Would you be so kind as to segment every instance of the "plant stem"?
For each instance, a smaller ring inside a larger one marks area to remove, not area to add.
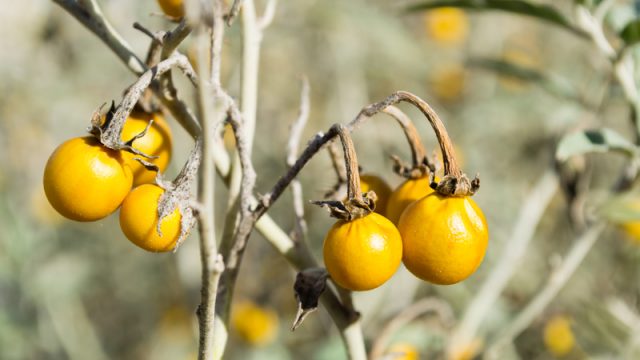
[[[514,338],[530,325],[533,320],[540,314],[559,292],[571,277],[605,228],[605,224],[599,223],[591,226],[578,237],[575,241],[561,265],[553,271],[546,285],[527,305],[507,327],[503,329],[496,339],[487,349],[486,354],[489,359],[493,359],[498,358],[502,347],[512,342]]]
[[[211,79],[211,81],[202,81],[198,91],[201,114],[201,126],[203,134],[203,159],[200,169],[199,178],[198,199],[201,209],[198,214],[200,234],[200,246],[202,274],[201,293],[201,301],[197,311],[199,326],[199,345],[198,360],[218,359],[222,357],[224,347],[221,348],[219,339],[226,339],[226,331],[219,330],[216,325],[215,311],[219,282],[224,269],[224,260],[218,252],[215,231],[214,214],[215,194],[214,190],[215,178],[215,165],[213,156],[214,152],[213,143],[216,137],[216,130],[223,121],[225,114],[225,104],[220,94],[219,71],[224,33],[224,25],[222,17],[222,5],[220,0],[215,0],[213,4],[212,15],[213,21],[210,38],[207,29],[203,24],[198,24],[196,39],[199,73],[203,79]],[[207,52],[211,57],[211,64],[207,64]]]
[[[426,158],[427,158],[425,150],[417,130],[411,119],[402,111],[398,108],[392,105],[382,110],[382,111],[395,119],[402,127],[407,140],[410,145],[412,156],[412,162],[414,169],[424,164]]]
[[[408,102],[416,106],[426,117],[434,131],[440,146],[443,155],[444,175],[451,175],[455,177],[461,177],[463,174],[456,160],[453,144],[443,123],[435,111],[423,100],[411,93],[403,91],[399,91],[395,94],[399,97],[399,101],[403,101]]]
[[[347,190],[348,200],[356,199],[359,202],[363,202],[363,198],[360,183],[357,156],[355,150],[354,145],[348,130],[343,125],[337,125],[337,132],[342,144],[345,164],[347,171]]]

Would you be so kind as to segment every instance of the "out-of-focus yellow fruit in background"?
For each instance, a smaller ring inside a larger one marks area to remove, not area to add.
[[[444,7],[427,11],[424,17],[424,22],[425,30],[428,36],[435,41],[442,44],[458,44],[466,39],[468,32],[468,19],[464,11],[454,8]]]
[[[571,326],[569,317],[562,315],[555,315],[547,321],[544,327],[544,343],[547,350],[556,357],[561,357],[565,356],[571,352],[575,345],[575,338]]]
[[[278,332],[279,321],[276,313],[270,309],[262,307],[249,300],[243,300],[233,305],[231,317],[232,327],[242,340],[254,346],[261,346],[268,345],[276,339]]]
[[[527,50],[523,48],[506,48],[502,55],[502,60],[507,63],[528,70],[537,70],[540,66],[540,61],[533,51]],[[523,90],[527,87],[528,82],[512,76],[502,75],[499,78],[500,85],[510,91],[519,91]]]
[[[479,339],[476,338],[470,342],[460,346],[450,349],[447,355],[446,359],[451,360],[471,360],[479,353],[483,346],[483,342]]]
[[[463,67],[459,64],[453,64],[437,69],[430,73],[428,84],[433,93],[442,101],[448,102],[452,102],[460,99],[463,94],[465,83],[465,72]]]
[[[386,358],[396,360],[419,360],[419,353],[417,348],[413,344],[406,342],[398,342],[391,345],[388,350]]]
[[[65,218],[56,211],[49,202],[46,197],[43,187],[38,186],[32,190],[30,198],[30,210],[31,214],[40,224],[52,226],[56,226],[62,223]]]

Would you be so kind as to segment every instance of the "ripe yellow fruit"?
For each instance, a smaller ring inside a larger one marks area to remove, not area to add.
[[[386,217],[373,212],[365,216],[351,221],[338,220],[329,231],[324,239],[323,252],[325,266],[333,281],[344,288],[355,291],[361,291],[373,289],[383,284],[395,273],[400,264],[402,257],[402,240],[396,227]]]
[[[447,197],[435,192],[413,203],[406,208],[400,219],[398,228],[403,240],[403,262],[409,271],[421,279],[437,284],[446,285],[453,284],[465,279],[473,273],[483,260],[488,242],[488,227],[484,216],[481,210],[470,197]]]
[[[180,18],[184,17],[184,7],[183,0],[158,0],[158,3],[164,13],[168,16],[175,18]]]
[[[147,155],[158,157],[154,159],[143,159],[158,166],[161,173],[165,171],[168,165],[171,157],[172,147],[172,132],[161,113],[155,113],[151,114],[142,112],[132,112],[125,122],[121,137],[123,141],[127,141],[143,131],[151,119],[153,119],[153,123],[146,134],[142,137],[134,141],[133,147]],[[146,183],[154,183],[156,174],[154,171],[147,170],[142,164],[132,159],[141,157],[132,153],[124,152],[125,159],[132,169],[134,176],[134,187]]]
[[[375,175],[367,174],[364,175],[360,175],[360,187],[362,193],[366,193],[369,191],[373,191],[376,193],[377,197],[375,212],[385,216],[387,204],[392,191],[390,187],[381,177]]]
[[[419,360],[419,353],[417,348],[413,344],[405,342],[399,342],[390,346],[387,352],[388,359],[399,360]]]
[[[248,343],[254,346],[264,346],[274,341],[278,333],[278,318],[276,313],[272,310],[261,307],[251,301],[245,300],[233,306],[232,311],[231,322],[234,329],[241,338]]]
[[[575,339],[571,327],[570,320],[567,316],[561,315],[556,315],[547,322],[544,327],[544,344],[548,351],[556,357],[561,357],[565,356],[571,352],[575,345]]]
[[[540,61],[536,55],[534,50],[529,50],[517,48],[512,48],[505,51],[502,56],[505,62],[521,68],[534,71],[540,68]],[[515,92],[524,90],[531,83],[513,76],[505,75],[501,75],[499,78],[499,82],[501,86],[510,91]]]
[[[430,80],[430,86],[435,95],[441,100],[447,102],[452,102],[459,99],[463,93],[465,82],[465,73],[464,69],[461,65],[458,64],[454,65],[450,65],[437,69],[431,73]]]
[[[387,204],[386,213],[387,218],[397,225],[402,214],[405,208],[415,201],[424,197],[430,194],[434,191],[430,186],[430,181],[429,176],[425,176],[417,179],[408,179],[397,188],[390,196]]]
[[[426,13],[424,19],[425,30],[428,36],[439,43],[446,44],[457,44],[466,39],[468,31],[468,20],[466,14],[462,10],[455,8],[444,7],[430,10]]]
[[[118,208],[132,187],[133,177],[131,169],[124,160],[122,152],[111,150],[101,145],[98,140],[92,137],[80,137],[68,140],[59,146],[51,155],[46,165],[43,178],[43,183],[46,196],[53,207],[62,215],[70,219],[78,221],[94,221],[106,217]]]
[[[154,184],[144,184],[131,191],[124,200],[120,213],[120,225],[121,229],[127,238],[133,243],[143,249],[153,252],[164,252],[173,250],[179,238],[180,234],[182,216],[178,208],[162,220],[160,228],[162,232],[162,236],[157,232],[158,216],[158,200],[165,190]]]
[[[625,232],[629,237],[630,238],[639,244],[640,244],[640,221],[632,221],[634,222],[629,222],[622,224],[622,227]]]

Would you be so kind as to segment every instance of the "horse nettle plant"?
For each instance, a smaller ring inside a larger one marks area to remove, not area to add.
[[[177,249],[197,220],[202,270],[201,302],[196,312],[199,323],[199,359],[221,359],[226,347],[235,285],[250,235],[257,229],[298,273],[293,289],[299,305],[291,330],[299,328],[305,318],[322,303],[339,330],[350,359],[367,359],[359,314],[353,304],[351,291],[366,291],[386,283],[402,261],[417,277],[436,284],[453,284],[469,277],[483,260],[489,236],[483,213],[471,198],[480,188],[479,178],[470,179],[458,166],[453,144],[442,121],[428,103],[411,93],[400,90],[362,109],[351,121],[331,126],[327,131],[318,133],[299,151],[300,138],[309,114],[309,85],[303,82],[299,115],[293,124],[287,145],[287,170],[264,195],[258,196],[255,187],[257,173],[251,158],[257,118],[259,59],[262,35],[275,16],[276,0],[268,0],[263,14],[258,16],[253,0],[236,0],[227,6],[223,0],[209,2],[189,1],[179,5],[178,11],[163,9],[175,26],[172,30],[153,32],[136,22],[135,27],[151,38],[146,61],[140,60],[103,14],[96,0],[53,0],[102,40],[137,78],[125,91],[122,100],[103,117],[98,111],[91,117],[90,137],[73,146],[66,156],[94,156],[113,166],[115,175],[109,179],[98,178],[90,189],[115,191],[119,194],[97,214],[57,209],[70,218],[81,221],[96,220],[110,214],[124,201],[121,218],[124,233],[136,244],[153,252]],[[460,321],[456,321],[448,305],[439,299],[423,299],[393,318],[373,342],[370,358],[382,358],[391,332],[431,310],[440,316],[449,335],[447,357],[471,356],[486,350],[477,328],[517,267],[517,259],[521,257],[559,183],[554,171],[547,171],[523,208],[514,232],[514,240],[505,250],[510,255],[502,257]],[[414,11],[449,6],[476,9],[495,9],[527,15],[548,21],[594,43],[612,63],[616,80],[621,84],[638,130],[638,90],[634,80],[635,65],[627,49],[639,40],[633,28],[620,34],[626,45],[618,50],[604,36],[602,20],[608,1],[594,9],[577,2],[575,26],[551,8],[516,0],[509,7],[498,1],[474,2],[449,0],[415,5]],[[413,155],[409,166],[395,156],[394,171],[407,179],[391,196],[382,214],[375,213],[377,196],[374,191],[362,192],[356,150],[349,133],[381,111],[391,116],[401,126]],[[152,157],[136,147],[136,141],[144,137],[153,123],[130,139],[122,139],[123,128],[135,107],[149,111],[158,108],[169,111],[194,140],[192,155],[174,182],[164,181]],[[326,269],[320,266],[307,244],[302,188],[296,177],[315,155],[338,139],[343,146],[343,162],[334,150],[332,158],[339,181],[329,199],[315,202],[328,208],[337,221],[325,238],[324,257]],[[488,342],[487,356],[496,356],[541,313],[564,285],[604,230],[603,219],[589,219],[562,263],[552,272],[550,281],[497,337]],[[627,190],[638,176],[638,146],[615,133],[602,130],[596,140],[592,133],[565,137],[558,147],[558,162],[592,151],[622,150],[632,157],[614,191]],[[221,63],[226,28],[240,15],[242,30],[241,84],[238,103],[221,82]],[[407,102],[423,114],[433,130],[441,149],[444,175],[437,179],[435,162],[427,157],[412,120],[395,106]],[[288,187],[293,191],[296,225],[291,237],[266,214]],[[158,172],[155,185],[144,185],[150,194],[139,195],[141,187],[130,192],[133,182],[131,170],[120,158],[123,151],[135,154],[147,169]],[[216,173],[229,190],[223,224],[215,224],[214,207]],[[183,102],[173,80],[174,70],[179,70],[196,90],[195,111]],[[52,165],[52,172],[63,179],[48,188],[50,170],[45,172],[45,188],[50,199],[65,198],[64,176],[70,177]],[[193,40],[197,69],[176,49],[187,38]],[[234,133],[236,155],[229,155],[220,136],[227,124]],[[141,233],[132,217],[143,207],[147,221]],[[180,225],[170,231],[162,225],[169,218]],[[76,174],[91,183],[91,169]],[[337,196],[346,183],[347,197]],[[197,185],[196,197],[191,191]]]

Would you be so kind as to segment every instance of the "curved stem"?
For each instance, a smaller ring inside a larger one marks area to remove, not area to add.
[[[347,174],[347,186],[348,200],[355,199],[359,201],[363,201],[362,192],[360,186],[359,172],[356,151],[355,153],[354,145],[348,130],[343,125],[335,125],[342,144]]]
[[[399,97],[399,101],[404,101],[415,105],[426,117],[433,129],[438,140],[443,157],[444,169],[444,176],[451,175],[457,177],[462,176],[462,172],[455,158],[455,153],[452,142],[443,123],[435,111],[423,100],[411,93],[403,91],[399,91],[395,93]]]
[[[398,108],[392,105],[391,105],[382,110],[382,111],[395,119],[402,127],[407,140],[410,145],[412,156],[412,161],[414,168],[424,164],[425,159],[427,158],[425,150],[417,130],[411,119],[402,111]]]

